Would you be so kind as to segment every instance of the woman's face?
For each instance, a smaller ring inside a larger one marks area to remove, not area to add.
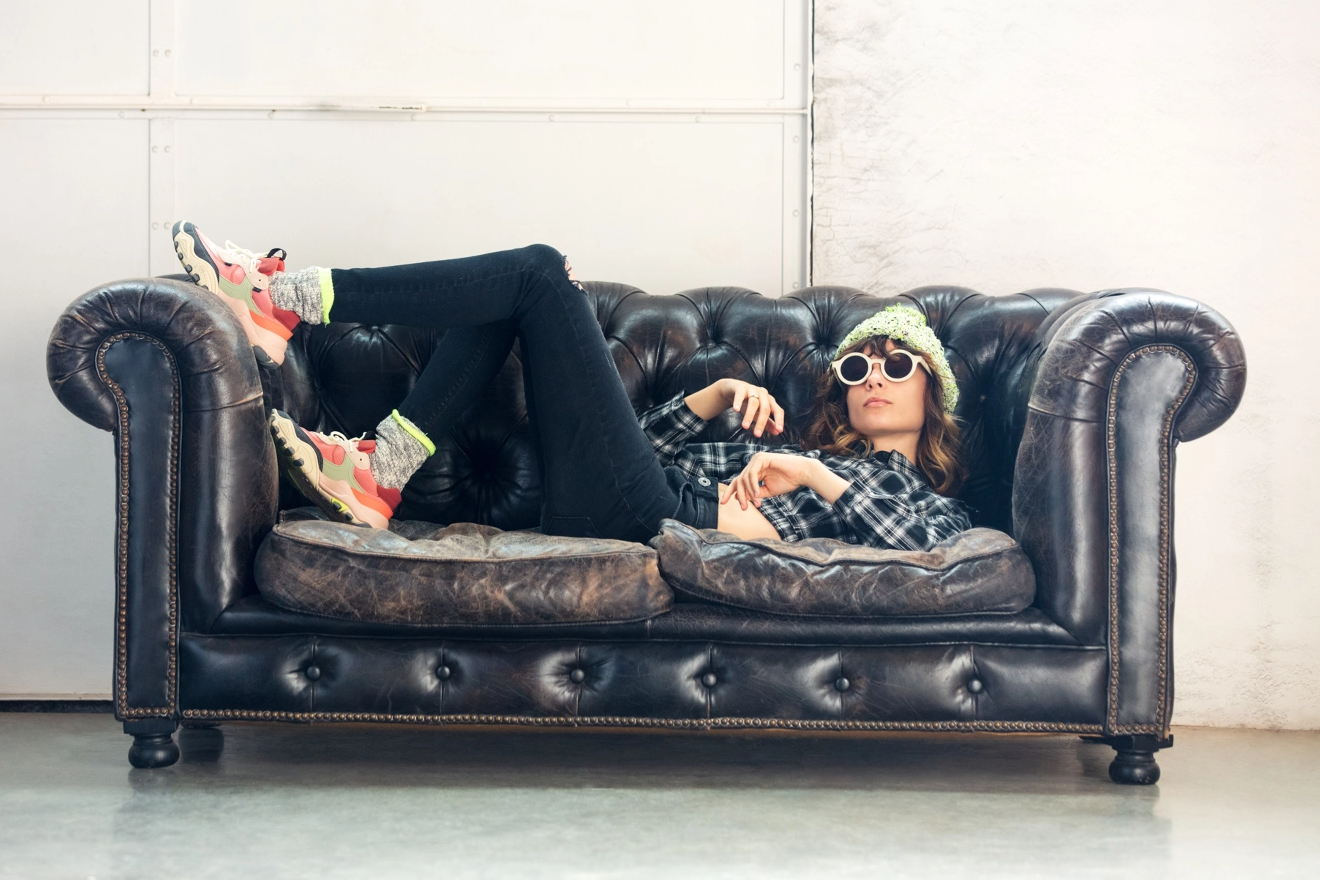
[[[878,363],[874,365],[866,382],[848,387],[846,396],[849,420],[854,430],[871,439],[880,448],[893,448],[894,440],[906,435],[919,435],[925,423],[925,402],[929,377],[925,369],[917,366],[912,376],[905,381],[892,382],[884,377]],[[862,351],[869,356],[881,356],[869,343]],[[887,353],[900,346],[887,339],[883,344]]]

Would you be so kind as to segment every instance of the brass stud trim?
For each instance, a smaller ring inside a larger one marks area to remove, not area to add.
[[[177,623],[178,619],[177,578],[177,533],[179,453],[181,427],[179,373],[173,352],[158,338],[140,332],[122,331],[107,337],[96,350],[97,373],[116,400],[117,471],[116,582],[117,602],[116,665],[114,685],[116,716],[123,719],[177,715]],[[171,402],[174,428],[169,450],[167,505],[167,539],[169,557],[167,706],[130,706],[128,702],[127,667],[128,567],[130,443],[128,402],[122,389],[108,374],[104,358],[110,346],[125,339],[140,339],[155,345],[166,355],[171,371]]]
[[[1169,620],[1169,560],[1171,553],[1171,438],[1175,418],[1189,394],[1197,378],[1196,366],[1188,354],[1177,346],[1156,343],[1138,348],[1129,353],[1118,366],[1111,381],[1106,418],[1106,453],[1109,512],[1109,670],[1107,720],[1104,733],[1111,735],[1149,734],[1165,735],[1167,731]],[[1116,433],[1116,416],[1120,382],[1129,366],[1140,357],[1153,353],[1172,354],[1182,361],[1187,370],[1187,377],[1180,392],[1165,412],[1160,441],[1160,488],[1159,517],[1158,614],[1157,723],[1119,725],[1117,716],[1120,667],[1119,583],[1118,574],[1120,557]]]

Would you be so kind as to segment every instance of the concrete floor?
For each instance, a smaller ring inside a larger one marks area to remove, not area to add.
[[[0,714],[0,877],[59,878],[533,877],[622,878],[792,877],[1320,877],[1320,733],[1177,729],[1175,749],[1159,753],[1164,779],[1152,788],[1116,787],[1105,776],[1112,750],[1070,738],[904,734],[863,736],[613,734],[575,731],[229,724],[219,731],[181,731],[182,761],[166,771],[131,770],[125,760],[129,740],[108,715]]]

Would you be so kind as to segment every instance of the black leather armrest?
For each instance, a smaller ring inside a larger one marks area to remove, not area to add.
[[[80,419],[115,434],[117,505],[116,554],[117,611],[114,691],[117,716],[124,720],[177,714],[176,651],[178,630],[205,630],[222,610],[250,589],[255,546],[272,526],[276,517],[277,470],[263,410],[262,389],[254,354],[234,314],[217,299],[188,283],[165,279],[132,279],[96,288],[71,303],[58,320],[47,343],[48,381],[61,402]]]
[[[1175,444],[1213,431],[1233,413],[1244,391],[1246,368],[1240,337],[1222,316],[1196,301],[1152,290],[1113,290],[1076,298],[1052,313],[1037,333],[1026,418],[1016,460],[1013,505],[1013,531],[1035,565],[1038,584],[1037,604],[1084,645],[1108,645],[1110,658],[1107,733],[1164,733],[1172,706],[1171,619],[1175,578],[1172,494]]]

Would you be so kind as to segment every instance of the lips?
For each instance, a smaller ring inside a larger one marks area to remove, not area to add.
[[[886,399],[877,397],[867,398],[864,404],[865,407],[892,405],[892,402]]]

